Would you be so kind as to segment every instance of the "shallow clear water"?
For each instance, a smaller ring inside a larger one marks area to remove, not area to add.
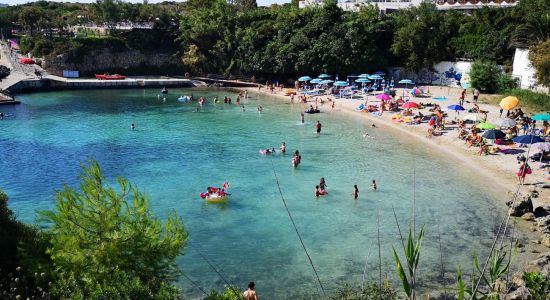
[[[299,123],[300,105],[288,105],[262,97],[252,97],[246,102],[247,112],[235,105],[209,104],[197,112],[195,105],[178,103],[175,99],[182,93],[208,97],[230,95],[235,102],[236,93],[219,90],[190,90],[171,91],[165,103],[157,101],[157,90],[69,91],[21,95],[22,105],[0,108],[10,116],[0,122],[0,187],[10,195],[10,207],[25,221],[33,223],[36,209],[51,208],[55,191],[61,189],[63,182],[76,187],[81,164],[91,158],[97,159],[108,177],[122,175],[150,194],[154,211],[162,217],[172,209],[183,215],[192,246],[177,260],[183,271],[204,289],[222,289],[225,283],[198,254],[197,249],[232,283],[244,288],[249,280],[255,281],[260,295],[268,299],[279,299],[318,291],[311,268],[288,217],[276,185],[273,170],[277,173],[283,194],[326,290],[330,291],[340,282],[360,283],[366,256],[368,280],[378,280],[377,216],[379,212],[382,272],[393,281],[397,278],[391,251],[392,245],[400,250],[399,234],[392,210],[393,206],[404,232],[410,220],[415,176],[417,227],[427,224],[419,273],[421,285],[431,288],[441,282],[440,255],[438,237],[440,232],[446,276],[452,283],[456,266],[471,267],[471,252],[486,253],[498,212],[479,178],[445,157],[428,153],[423,148],[345,114],[327,113],[306,116],[306,125]],[[225,180],[230,181],[232,197],[227,205],[205,204],[197,195],[209,185],[219,185]],[[302,154],[302,163],[297,170],[291,167],[290,155],[262,156],[257,151],[263,147],[278,147],[284,140],[290,152],[298,148]],[[314,188],[322,176],[326,178],[330,195],[318,199],[314,198]],[[201,292],[183,277],[179,283],[189,297],[201,296]],[[324,126],[321,135],[315,134],[314,123],[319,119]],[[359,201],[352,200],[353,184],[359,185]],[[370,191],[371,179],[377,179],[378,191]],[[366,130],[377,139],[366,139],[361,136]],[[266,110],[260,115],[255,110],[259,104]],[[137,130],[130,130],[130,123],[136,123]]]

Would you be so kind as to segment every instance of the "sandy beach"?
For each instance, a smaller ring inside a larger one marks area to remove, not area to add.
[[[444,131],[438,130],[439,135],[429,138],[427,134],[428,126],[427,122],[416,125],[411,125],[391,119],[399,112],[385,112],[380,116],[357,110],[358,106],[368,100],[374,104],[380,101],[373,94],[353,99],[330,96],[308,96],[308,103],[301,103],[296,96],[292,105],[302,106],[304,111],[311,105],[315,106],[316,97],[318,101],[318,107],[322,113],[341,113],[360,118],[369,124],[375,124],[377,128],[373,128],[367,132],[376,138],[376,130],[390,131],[405,141],[413,143],[422,143],[430,153],[442,155],[475,172],[484,186],[499,199],[497,205],[502,208],[503,215],[507,213],[508,209],[505,203],[511,199],[518,187],[518,181],[516,175],[518,169],[517,154],[507,154],[501,153],[486,155],[478,155],[479,147],[468,147],[463,140],[459,139],[457,125],[446,125]],[[520,250],[522,254],[518,256],[517,266],[527,267],[527,263],[537,258],[539,254],[549,251],[547,247],[536,242],[541,236],[541,232],[535,231],[535,225],[530,221],[512,217],[510,221],[521,234],[517,237],[521,245]],[[541,186],[548,183],[546,171],[539,168],[539,162],[529,162],[534,172],[527,176],[524,185],[519,187],[520,195],[524,195],[536,189],[539,194],[538,198],[532,198],[534,208],[550,204],[550,191]],[[438,104],[443,108],[453,104],[458,104],[459,95],[462,89],[447,87],[429,86],[431,97],[411,97],[410,101],[424,104],[429,103]],[[494,105],[485,104],[480,101],[478,104],[481,110],[487,111],[487,123],[498,124],[500,108]],[[259,91],[255,89],[246,89],[250,92],[273,96],[290,104],[290,97],[285,95],[286,89],[270,92],[264,87]],[[461,112],[460,117],[466,116],[468,109],[473,108],[473,97],[472,93],[467,93],[464,105],[465,111]],[[426,115],[432,115],[428,108],[413,110],[414,115],[419,111]],[[448,111],[447,123],[455,118],[455,111]],[[511,145],[511,148],[521,151],[528,149]],[[444,101],[433,100],[434,97],[447,97]],[[396,89],[396,95],[403,95],[403,89]],[[335,106],[333,110],[329,101],[335,101]],[[500,146],[502,150],[510,146]],[[321,99],[325,102],[320,104]]]

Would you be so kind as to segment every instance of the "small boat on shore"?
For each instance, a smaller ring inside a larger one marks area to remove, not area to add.
[[[111,74],[113,75],[105,74],[95,74],[95,78],[99,80],[123,80],[127,77],[126,76],[118,74]]]

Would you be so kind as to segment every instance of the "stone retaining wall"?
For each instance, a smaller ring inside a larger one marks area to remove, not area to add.
[[[136,50],[128,50],[120,52],[113,52],[106,49],[101,50],[94,50],[76,57],[68,53],[62,54],[52,58],[45,59],[42,64],[43,68],[53,75],[62,76],[63,70],[78,70],[81,77],[93,77],[94,74],[107,72],[114,73],[120,73],[126,75],[171,75],[180,73],[183,74],[183,66],[180,60],[176,55],[164,53],[146,53]]]

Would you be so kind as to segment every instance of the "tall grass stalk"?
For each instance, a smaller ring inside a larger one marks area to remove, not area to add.
[[[401,282],[408,299],[415,300],[416,298],[415,290],[416,286],[416,282],[415,278],[420,256],[420,251],[425,229],[425,224],[421,230],[415,242],[413,239],[412,226],[409,226],[409,231],[406,245],[404,248],[406,263],[407,273],[394,247],[392,247],[395,261],[396,263],[398,275],[401,280]]]

